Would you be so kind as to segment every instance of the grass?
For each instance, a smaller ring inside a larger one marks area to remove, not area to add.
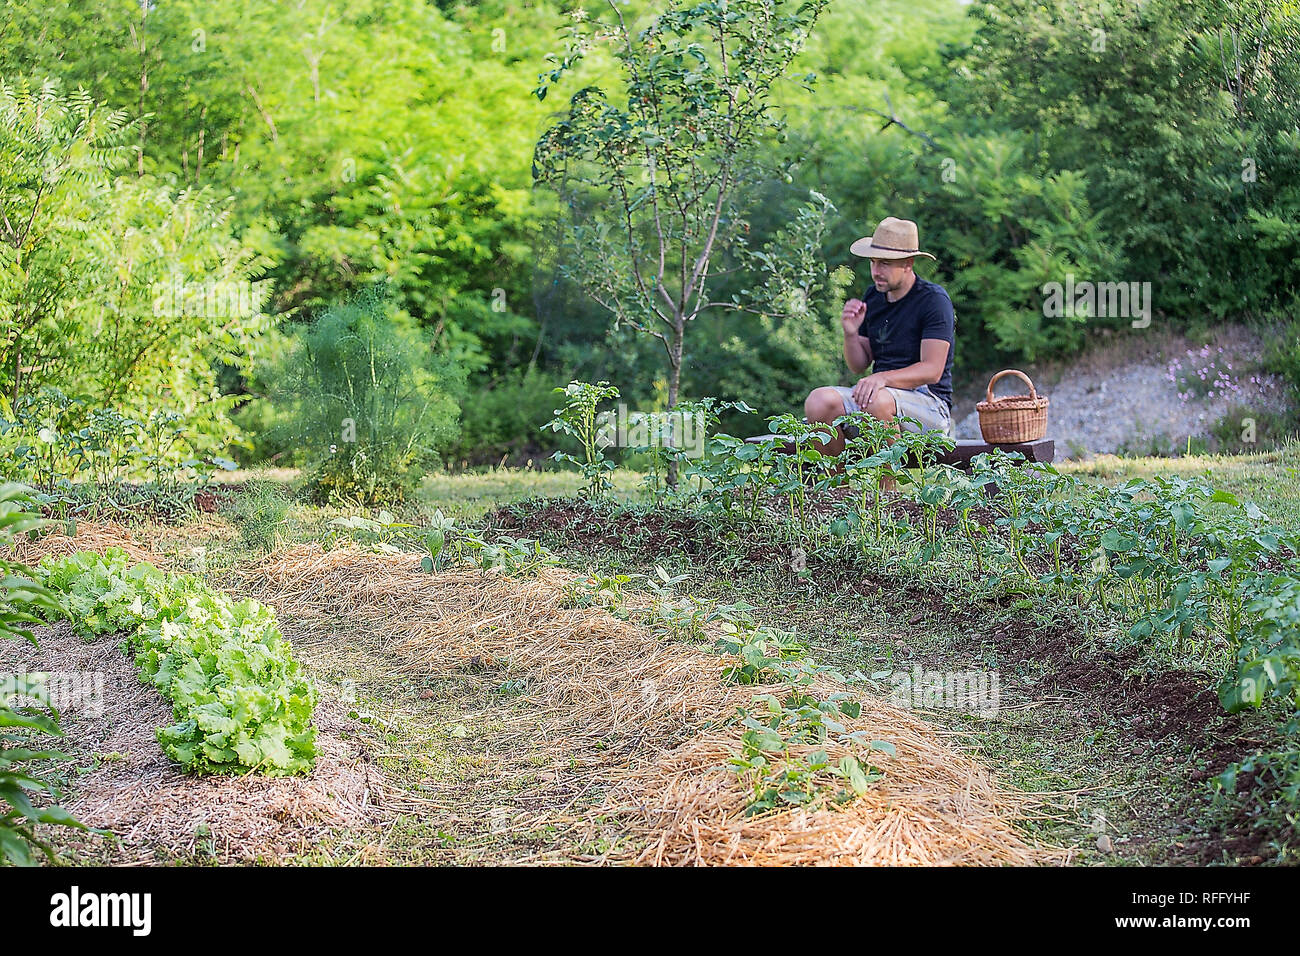
[[[536,495],[549,496],[569,496],[577,494],[581,485],[581,477],[575,471],[496,468],[473,473],[445,473],[427,476],[418,493],[420,504],[427,509],[439,508],[447,517],[470,521],[479,519],[484,512],[500,505],[512,503]],[[641,474],[620,470],[614,473],[614,494],[622,501],[642,501],[647,498],[640,486]]]
[[[1205,476],[1213,480],[1216,485],[1258,505],[1278,524],[1292,531],[1300,529],[1300,443],[1292,442],[1276,450],[1248,455],[1197,455],[1175,458],[1121,458],[1105,454],[1084,462],[1068,462],[1058,465],[1058,470],[1088,479],[1113,483],[1128,479],[1159,474],[1184,477]]]

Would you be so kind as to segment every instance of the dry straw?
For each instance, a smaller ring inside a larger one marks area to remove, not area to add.
[[[738,744],[739,730],[727,720],[756,694],[780,688],[740,687],[721,680],[722,659],[693,644],[662,639],[601,609],[570,606],[565,587],[581,576],[550,568],[531,578],[511,579],[473,569],[425,575],[413,557],[302,547],[283,552],[245,574],[249,586],[287,618],[309,626],[363,628],[380,637],[399,674],[452,675],[480,666],[525,682],[527,707],[500,707],[505,740],[588,770],[586,782],[568,804],[595,790],[602,797],[575,823],[592,841],[618,847],[601,860],[669,864],[1024,864],[1063,860],[1058,849],[1031,845],[1016,828],[1016,821],[1036,814],[1033,796],[1000,788],[987,770],[945,741],[945,734],[920,717],[872,697],[849,728],[895,744],[897,755],[872,758],[885,775],[867,794],[840,809],[787,811],[758,818],[744,816],[745,792],[725,763]],[[530,826],[547,818],[545,812],[531,816]]]
[[[87,642],[62,623],[37,630],[38,649],[23,641],[0,641],[0,671],[53,672],[78,676],[78,699],[60,713],[64,736],[55,744],[81,768],[69,781],[62,803],[78,820],[107,834],[65,831],[47,834],[82,859],[120,865],[146,864],[178,858],[210,859],[216,862],[275,862],[311,852],[327,835],[368,829],[389,816],[401,797],[372,765],[329,686],[316,711],[319,757],[311,777],[203,776],[186,774],[163,755],[154,731],[173,723],[172,707],[155,689],[140,682],[136,668],[114,638]],[[160,556],[139,542],[122,525],[80,521],[74,538],[60,532],[18,544],[16,559],[32,565],[44,556],[121,547],[135,560],[161,564]]]
[[[63,522],[52,522],[48,527],[54,530],[34,541],[24,537],[18,539],[15,550],[11,554],[12,559],[27,565],[35,564],[44,556],[60,557],[79,551],[89,551],[101,554],[111,547],[121,548],[135,562],[147,561],[161,567],[165,560],[149,546],[138,542],[128,527],[111,521],[95,522],[77,520],[75,524],[75,536],[66,535]]]
[[[722,680],[723,660],[699,645],[662,638],[601,608],[573,606],[567,588],[583,576],[553,568],[515,579],[471,568],[426,575],[413,557],[300,545],[241,571],[242,590],[274,606],[287,634],[306,638],[326,656],[331,643],[354,635],[378,646],[395,676],[440,677],[490,671],[492,684],[515,678],[525,688],[523,697],[490,704],[492,772],[504,782],[549,765],[536,791],[500,795],[512,806],[490,808],[519,830],[558,826],[565,834],[564,849],[542,852],[536,861],[674,864],[934,864],[1015,865],[1066,861],[1068,853],[1027,841],[1015,823],[1041,815],[1035,796],[1000,787],[988,771],[949,742],[952,735],[881,699],[865,698],[862,715],[847,727],[895,744],[897,754],[872,756],[883,777],[867,794],[839,809],[793,810],[753,818],[744,815],[745,791],[726,765],[741,732],[729,719],[756,694],[781,688],[741,687]],[[111,829],[120,839],[97,849],[110,862],[149,862],[157,851],[177,856],[210,850],[220,860],[276,859],[306,852],[330,834],[376,832],[396,813],[440,812],[480,820],[489,808],[465,806],[463,792],[440,802],[386,780],[353,734],[338,702],[328,698],[317,711],[321,756],[310,778],[192,777],[169,764],[153,739],[154,728],[170,722],[166,701],[138,682],[132,665],[110,641],[87,645],[62,626],[42,631],[40,652],[24,644],[0,649],[2,665],[104,672],[106,720],[69,720],[65,749],[82,756],[116,754],[77,779],[67,807],[89,824]],[[20,559],[118,546],[138,560],[158,560],[121,526],[81,522],[75,539],[56,534],[22,547]]]
[[[326,836],[344,829],[365,827],[381,816],[390,789],[359,746],[346,738],[346,719],[338,702],[327,698],[316,709],[319,755],[311,777],[201,776],[186,774],[163,755],[154,731],[173,722],[171,705],[155,689],[142,683],[131,660],[111,638],[86,643],[66,623],[38,630],[39,650],[24,641],[0,641],[0,669],[99,676],[102,694],[96,695],[93,678],[85,679],[76,700],[61,709],[61,727],[66,735],[55,743],[81,769],[70,778],[62,805],[86,825],[110,831],[112,835],[48,833],[65,846],[79,846],[79,858],[118,865],[144,864],[186,857],[226,862],[274,862],[309,852]]]

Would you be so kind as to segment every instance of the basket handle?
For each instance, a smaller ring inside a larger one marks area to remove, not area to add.
[[[1021,371],[1016,369],[1006,369],[995,374],[989,382],[986,393],[986,398],[989,403],[994,402],[993,392],[994,386],[999,380],[1008,375],[1013,375],[1017,376],[1021,379],[1029,386],[1031,399],[1036,401],[1038,397],[1036,390],[1033,383],[1027,375]]]

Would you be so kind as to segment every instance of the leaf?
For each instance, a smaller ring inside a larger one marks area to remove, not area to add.
[[[1102,534],[1100,541],[1101,546],[1108,551],[1121,552],[1127,551],[1133,548],[1137,542],[1135,538],[1123,534],[1116,529],[1110,529]]]
[[[850,787],[858,797],[865,795],[869,787],[867,778],[858,760],[850,755],[841,759],[839,767],[841,774],[848,780]]]

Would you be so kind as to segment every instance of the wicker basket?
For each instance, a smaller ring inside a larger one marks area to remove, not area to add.
[[[1049,399],[1038,395],[1032,382],[1027,375],[1017,369],[1006,369],[994,375],[987,386],[986,399],[976,405],[983,440],[990,444],[1011,444],[1034,441],[1042,438],[1046,431]],[[994,386],[999,380],[1008,375],[1014,375],[1023,380],[1029,387],[1029,395],[1013,395],[995,399],[993,395]]]

